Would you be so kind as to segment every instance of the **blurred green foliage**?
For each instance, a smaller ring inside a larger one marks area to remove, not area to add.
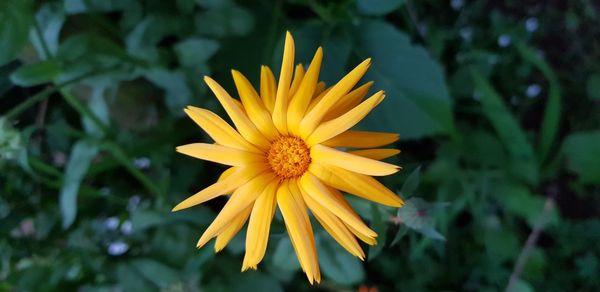
[[[463,290],[468,291],[498,291],[506,288],[512,273],[517,278],[510,288],[515,291],[600,291],[600,160],[600,37],[600,6],[592,0],[575,0],[553,5],[516,1],[391,1],[341,0],[337,1],[129,0],[4,0],[0,2],[0,252],[0,291],[77,291],[270,291],[299,290],[348,291],[372,286],[381,291]],[[200,79],[208,73],[234,93],[229,70],[236,67],[257,85],[261,64],[270,65],[278,72],[285,29],[293,32],[298,60],[306,64],[319,44],[325,48],[322,79],[330,85],[363,59],[372,56],[374,62],[365,80],[375,80],[375,89],[385,89],[387,98],[359,127],[373,130],[399,132],[402,139],[396,146],[404,152],[394,160],[405,168],[400,174],[382,180],[408,201],[406,207],[397,211],[353,198],[352,204],[379,234],[379,244],[370,248],[365,263],[350,256],[320,228],[315,228],[319,259],[324,277],[322,284],[310,287],[301,272],[279,214],[274,221],[267,255],[257,271],[239,273],[244,245],[244,231],[216,257],[211,247],[195,250],[194,243],[224,202],[220,199],[179,213],[169,213],[175,203],[215,181],[222,168],[214,164],[191,160],[176,154],[173,147],[193,141],[208,141],[208,137],[183,115],[182,107],[192,104],[223,113]],[[536,244],[523,248],[533,229],[541,232]],[[523,267],[515,264],[524,248],[527,254]]]

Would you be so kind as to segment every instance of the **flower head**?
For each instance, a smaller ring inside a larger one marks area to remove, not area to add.
[[[258,93],[242,74],[233,69],[232,74],[240,99],[234,99],[213,79],[205,76],[205,81],[232,120],[235,129],[211,111],[190,106],[184,110],[216,143],[195,143],[178,147],[177,151],[190,156],[230,166],[214,184],[191,196],[176,206],[173,211],[184,209],[226,194],[231,195],[224,207],[199,240],[197,246],[201,247],[216,236],[215,250],[221,251],[248,220],[246,250],[242,270],[255,269],[265,255],[271,222],[277,207],[281,212],[290,238],[301,266],[311,283],[321,278],[317,259],[314,236],[307,208],[337,242],[353,255],[363,260],[365,256],[357,238],[370,245],[375,244],[377,234],[367,226],[348,204],[341,191],[388,206],[401,207],[404,201],[372,177],[393,174],[399,170],[398,166],[379,161],[400,153],[395,149],[371,149],[392,143],[398,139],[397,134],[356,131],[349,130],[383,100],[384,94],[382,90],[363,101],[373,82],[368,82],[352,90],[370,66],[370,59],[365,60],[336,84],[328,88],[318,80],[323,52],[318,48],[307,70],[301,65],[294,66],[294,39],[287,32],[280,75],[277,83],[269,67],[261,67],[261,84]],[[359,149],[346,152],[337,148]]]

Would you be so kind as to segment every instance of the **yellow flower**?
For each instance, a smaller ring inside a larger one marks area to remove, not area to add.
[[[398,135],[391,133],[381,133],[349,130],[383,100],[385,94],[381,90],[362,102],[373,82],[369,82],[352,90],[370,66],[370,59],[365,60],[335,85],[326,89],[324,83],[318,81],[323,52],[319,47],[307,70],[300,64],[294,68],[294,40],[288,31],[286,37],[282,64],[278,85],[269,67],[261,66],[260,94],[240,72],[231,70],[241,102],[231,97],[219,84],[209,77],[205,77],[205,81],[230,117],[236,129],[211,111],[190,106],[184,110],[215,142],[214,144],[196,143],[177,147],[178,152],[197,158],[231,166],[224,171],[217,182],[183,201],[172,210],[177,211],[202,203],[222,195],[232,194],[226,204],[198,241],[199,248],[216,236],[215,251],[221,251],[249,219],[246,240],[246,250],[242,270],[255,269],[264,256],[268,241],[270,225],[277,206],[281,212],[290,238],[301,266],[311,284],[321,278],[316,252],[315,242],[307,208],[336,241],[354,256],[364,259],[365,255],[356,238],[370,245],[375,245],[377,234],[366,225],[346,201],[340,190],[387,206],[400,207],[404,204],[401,199],[371,176],[383,176],[397,173],[399,166],[379,161],[400,153],[395,149],[365,149],[345,152],[337,148],[375,148],[397,141]]]

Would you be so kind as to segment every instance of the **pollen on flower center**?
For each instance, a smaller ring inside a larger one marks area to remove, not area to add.
[[[310,155],[310,151],[305,142],[300,138],[293,136],[281,136],[274,141],[273,141],[267,155],[267,159],[274,173],[281,179],[288,179],[298,177],[305,173],[309,166],[311,161]]]

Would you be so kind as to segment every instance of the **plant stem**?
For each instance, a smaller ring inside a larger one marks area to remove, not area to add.
[[[549,197],[546,200],[542,214],[540,216],[539,220],[528,237],[527,240],[518,257],[514,267],[505,291],[508,292],[512,292],[525,266],[530,255],[534,248],[539,236],[547,222],[547,218],[554,207],[554,200]]]

